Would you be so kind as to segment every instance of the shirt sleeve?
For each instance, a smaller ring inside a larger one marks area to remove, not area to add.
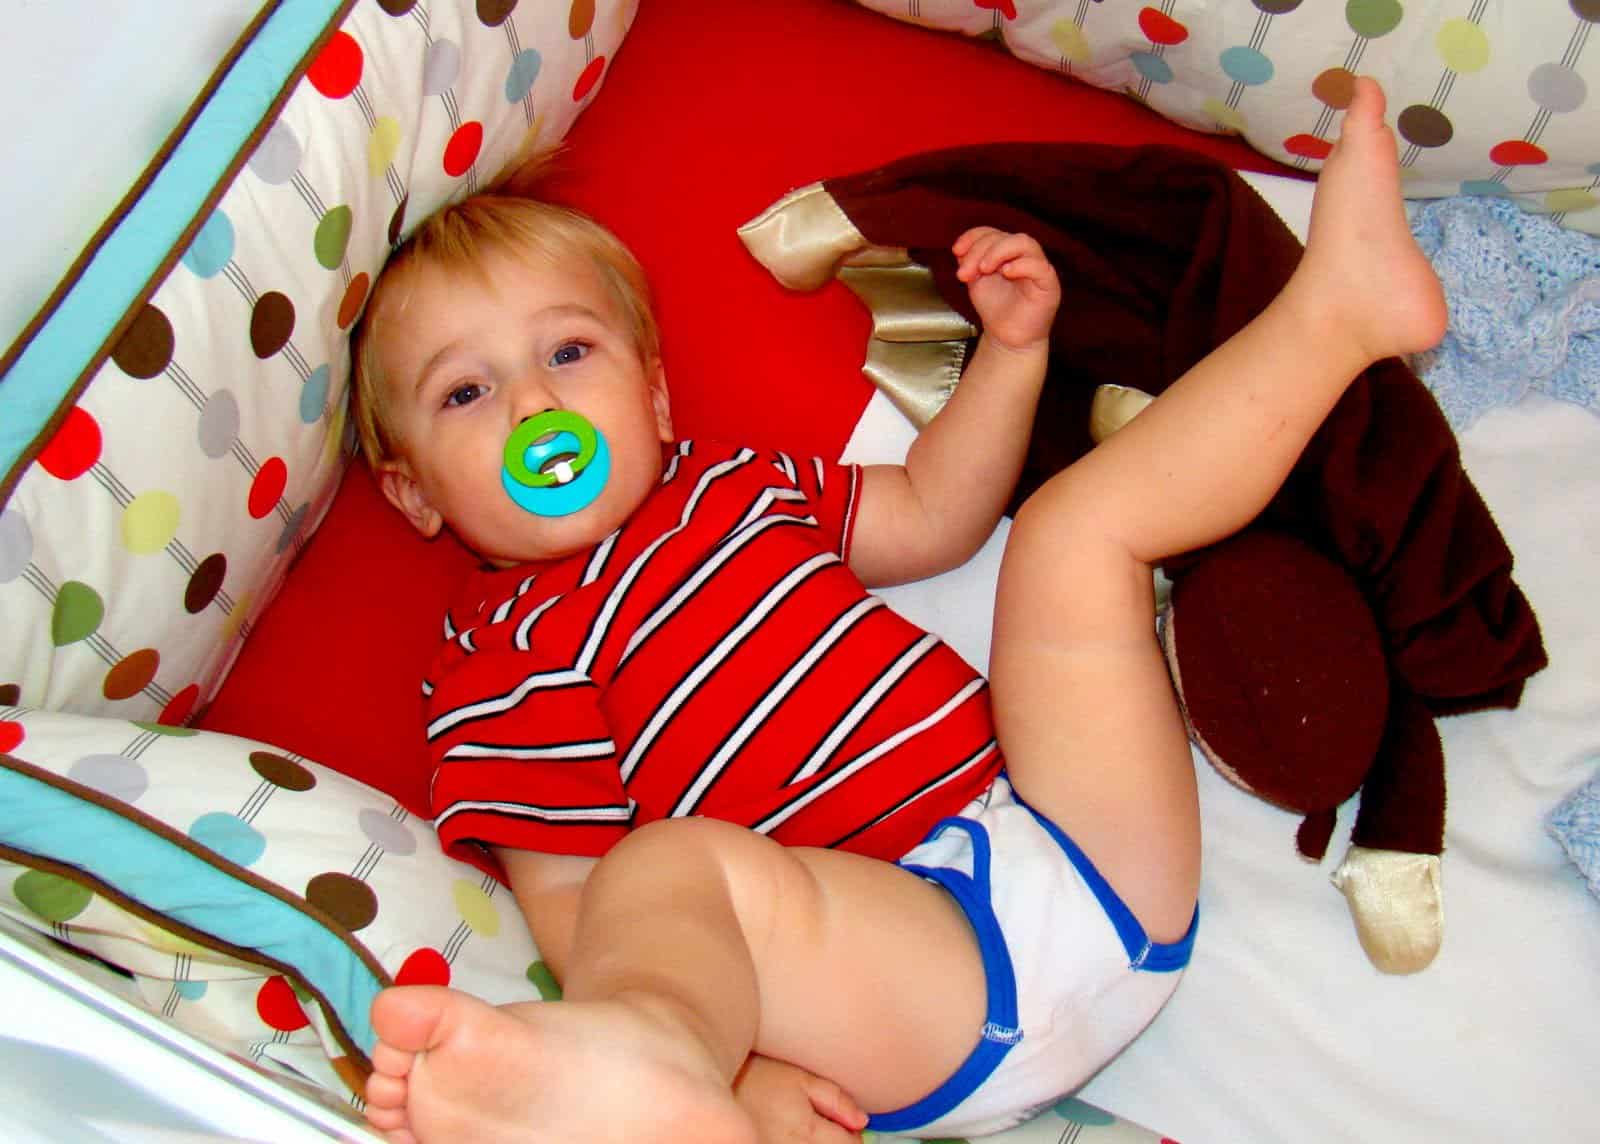
[[[445,851],[459,858],[472,846],[499,846],[550,853],[599,856],[622,838],[631,827],[635,807],[622,788],[615,743],[598,701],[598,689],[585,675],[569,668],[541,666],[537,656],[525,652],[485,649],[456,657],[434,682],[427,732],[434,772],[430,807]]]
[[[848,562],[861,485],[861,466],[828,461],[815,457],[797,461],[782,453],[776,453],[775,465],[787,474],[795,487],[804,494],[826,540],[825,546]]]

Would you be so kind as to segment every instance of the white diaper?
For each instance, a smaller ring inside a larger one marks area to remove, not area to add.
[[[945,887],[958,901],[977,935],[988,980],[988,1015],[975,1051],[943,1085],[914,1105],[870,1119],[873,1131],[939,1136],[979,1135],[999,1131],[1023,1121],[1077,1089],[1144,1029],[1174,991],[1192,950],[1199,913],[1181,942],[1156,945],[1078,846],[1055,825],[1018,800],[1004,774],[958,815],[943,820],[898,865]]]

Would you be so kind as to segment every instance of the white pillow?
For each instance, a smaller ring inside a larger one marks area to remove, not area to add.
[[[511,893],[481,871],[443,855],[430,823],[410,815],[392,799],[317,764],[260,744],[220,734],[41,711],[0,710],[0,913],[128,971],[148,1007],[227,1052],[287,1068],[331,1091],[360,1092],[373,1042],[367,1009],[381,987],[395,983],[450,984],[496,1004],[556,995],[554,979],[542,963]]]
[[[481,188],[526,150],[559,140],[594,94],[631,22],[637,0],[568,5],[481,0],[423,4],[410,0],[288,0],[265,7],[173,137],[0,367],[0,648],[0,701],[179,724],[208,700],[328,505],[344,463],[348,333],[393,242],[444,202]]]
[[[1257,150],[1291,166],[1315,171],[1337,133],[1337,115],[1347,104],[1352,73],[1373,75],[1387,89],[1390,119],[1400,134],[1407,195],[1432,198],[1460,193],[1510,195],[1579,229],[1600,232],[1600,53],[1583,49],[1600,16],[1594,0],[1502,0],[1450,5],[1384,0],[1169,0],[1161,5],[1060,0],[859,0],[865,6],[910,22],[998,40],[1019,58],[1101,88],[1124,91],[1168,118],[1200,131],[1240,133]]]

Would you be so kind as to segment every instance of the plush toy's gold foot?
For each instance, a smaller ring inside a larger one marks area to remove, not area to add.
[[[1443,916],[1439,856],[1353,846],[1330,879],[1345,896],[1362,946],[1374,966],[1385,973],[1410,974],[1429,966],[1442,944]]]

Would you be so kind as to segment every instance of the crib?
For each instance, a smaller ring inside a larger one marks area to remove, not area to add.
[[[1600,119],[1588,97],[1600,60],[1586,44],[1600,9],[1584,0],[1306,3],[1236,0],[781,0],[230,0],[197,13],[96,4],[93,51],[62,12],[22,8],[11,96],[36,116],[7,143],[16,185],[1,190],[8,265],[0,381],[0,975],[8,999],[0,1040],[22,1101],[0,1112],[7,1139],[114,1139],[138,1126],[226,1138],[358,1138],[372,996],[389,983],[447,983],[498,1003],[560,996],[495,870],[446,859],[431,834],[419,688],[451,585],[473,562],[454,541],[423,542],[386,506],[352,451],[345,411],[349,332],[392,245],[437,205],[492,186],[527,189],[526,158],[557,147],[536,190],[595,214],[636,251],[655,289],[679,430],[852,461],[895,460],[913,439],[919,400],[899,383],[921,371],[944,385],[950,339],[902,338],[874,322],[871,291],[829,262],[812,282],[781,281],[746,227],[806,187],[940,149],[979,144],[1162,146],[1238,170],[1290,230],[1303,236],[1315,171],[1337,129],[1339,76],[1366,71],[1386,85],[1413,206],[1442,258],[1492,248],[1500,277],[1449,277],[1454,355],[1411,363],[1453,419],[1461,466],[1507,542],[1550,660],[1508,704],[1438,718],[1447,776],[1443,946],[1418,973],[1384,974],[1367,957],[1326,863],[1295,857],[1296,816],[1234,788],[1197,753],[1205,843],[1201,937],[1181,989],[1149,1030],[1079,1092],[996,1141],[1581,1140],[1600,1118],[1590,1067],[1600,1044],[1600,625],[1584,590],[1600,546]],[[892,603],[982,667],[1003,528],[965,568],[887,593]],[[1487,352],[1472,334],[1506,326],[1539,333],[1515,373],[1466,373]],[[1361,798],[1339,807],[1333,851],[1343,849]],[[92,121],[108,124],[94,152],[67,145]]]

